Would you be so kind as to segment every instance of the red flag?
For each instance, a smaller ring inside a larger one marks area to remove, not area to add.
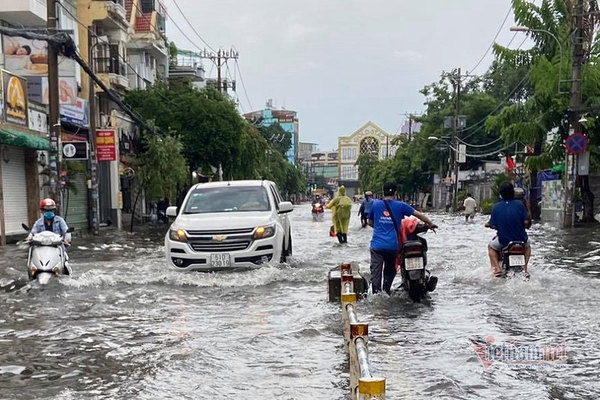
[[[506,161],[508,172],[510,172],[515,169],[516,165],[511,156],[507,156],[506,159]]]

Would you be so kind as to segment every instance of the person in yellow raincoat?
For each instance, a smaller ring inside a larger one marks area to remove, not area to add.
[[[346,194],[346,190],[344,186],[341,185],[335,198],[329,202],[326,206],[329,209],[334,209],[332,217],[335,228],[335,232],[338,239],[339,243],[347,243],[347,239],[348,227],[351,214],[352,201]]]

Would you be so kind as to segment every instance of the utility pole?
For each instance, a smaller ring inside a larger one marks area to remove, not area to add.
[[[56,201],[58,206],[57,210],[60,215],[62,210],[61,163],[62,160],[60,146],[61,141],[59,136],[61,131],[60,126],[58,67],[58,53],[57,49],[53,43],[48,42],[48,77],[49,99],[49,133],[50,145],[49,156],[50,178],[50,197]],[[47,0],[47,29],[50,36],[56,34],[56,0]]]
[[[455,213],[457,210],[458,178],[459,169],[458,160],[458,148],[459,143],[458,138],[458,130],[460,110],[461,81],[462,77],[460,68],[458,68],[456,74],[451,78],[453,83],[455,94],[455,114],[453,124],[453,142],[454,146],[453,157],[453,168],[454,172],[453,191],[452,208]]]
[[[216,56],[212,55],[207,58],[211,59],[214,62],[217,68],[217,91],[221,92],[225,89],[223,84],[221,71],[221,67],[226,64],[229,59],[238,59],[239,56],[237,52],[231,51],[224,51],[219,49]]]
[[[584,8],[584,0],[578,0],[575,9],[575,31],[573,35],[572,80],[571,84],[570,103],[569,107],[570,113],[570,130],[569,134],[581,131],[581,125],[579,122],[582,101],[581,78],[582,67],[584,52],[583,48]],[[575,185],[574,173],[575,169],[575,161],[574,157],[565,151],[565,194],[563,224],[564,227],[573,227],[575,215],[573,201]],[[573,164],[572,170],[569,170],[569,160]]]
[[[91,77],[92,76],[88,76],[89,96],[89,135],[88,139],[90,148],[88,167],[90,172],[90,192],[89,196],[90,218],[90,226],[95,236],[99,235],[99,224],[100,216],[99,203],[97,159],[96,148],[95,93],[95,85]],[[93,73],[94,72],[93,49],[99,42],[93,43],[92,27],[88,27],[88,63]]]

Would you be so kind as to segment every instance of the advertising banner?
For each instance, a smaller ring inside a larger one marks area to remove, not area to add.
[[[27,92],[27,84],[25,79],[3,70],[2,72],[3,96],[4,120],[8,122],[23,126],[28,127],[28,115]]]
[[[115,129],[103,129],[96,131],[96,143],[97,161],[101,162],[106,161],[116,161],[116,150]]]
[[[4,36],[3,41],[3,49],[5,68],[15,74],[27,77],[32,76],[47,76],[48,72],[48,60],[47,41],[33,40],[20,37],[12,37]],[[74,77],[76,69],[74,60],[59,55],[58,62],[59,72],[59,76],[70,77]]]

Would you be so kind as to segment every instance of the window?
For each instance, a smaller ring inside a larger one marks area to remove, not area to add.
[[[357,149],[354,147],[351,148],[349,147],[347,148],[343,148],[342,151],[342,160],[345,161],[352,161],[356,160],[357,156]]]
[[[360,145],[360,154],[371,154],[375,156],[375,157],[379,157],[379,142],[376,138],[369,136],[361,140]]]
[[[203,188],[195,189],[190,195],[184,207],[184,214],[212,213],[254,211],[270,211],[270,206],[267,192],[264,187],[249,187],[232,186],[228,187],[223,187]]]

